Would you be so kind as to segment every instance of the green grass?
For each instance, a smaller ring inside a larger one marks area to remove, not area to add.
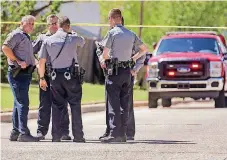
[[[95,85],[86,83],[84,84],[83,85],[83,89],[82,104],[90,103],[103,102],[105,101],[104,92],[104,86],[102,85]],[[2,84],[1,82],[1,111],[12,111],[13,105],[13,95],[11,90],[8,84]],[[37,109],[37,108],[39,104],[39,90],[38,85],[30,85],[29,93],[30,103],[30,108],[33,109]],[[134,100],[147,100],[147,92],[148,91],[140,90],[135,87],[134,92]]]

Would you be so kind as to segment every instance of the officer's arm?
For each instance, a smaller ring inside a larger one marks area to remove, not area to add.
[[[110,58],[109,51],[110,51],[108,47],[107,49],[106,46],[103,51],[102,59],[103,58],[105,60]]]
[[[44,77],[45,71],[45,67],[46,59],[45,58],[41,58],[40,60],[39,58],[39,73],[40,77]]]
[[[2,48],[3,53],[8,57],[6,58],[8,58],[12,61],[19,61],[14,54],[12,50],[12,49],[5,45],[3,45]]]
[[[111,33],[109,31],[103,40],[102,43],[104,47],[103,51],[102,58],[105,60],[110,58],[109,52],[111,48],[113,41],[113,37]]]
[[[77,46],[83,47],[84,46],[86,42],[84,37],[81,36],[76,33],[71,33],[70,36],[74,41],[76,43],[76,47]]]
[[[143,66],[144,64],[145,58],[146,60],[146,55],[144,55],[142,56],[136,60],[136,63],[133,69],[133,71],[137,73]]]
[[[96,47],[97,47],[96,51],[96,55],[97,55],[100,62],[101,63],[105,62],[104,61],[102,54],[103,54],[103,46],[101,45],[102,44],[96,41],[95,44],[96,42]]]
[[[44,42],[41,47],[38,57],[39,57],[39,73],[40,77],[44,77],[45,71],[45,65],[48,54],[46,47],[46,43]]]
[[[144,44],[143,44],[139,46],[140,50],[139,54],[134,55],[132,58],[135,62],[138,58],[139,58],[144,55],[146,55],[146,54],[148,51],[148,47]]]
[[[18,59],[13,52],[13,49],[20,43],[21,39],[20,35],[18,34],[15,35],[9,34],[3,44],[2,49],[3,52],[7,57],[8,58],[13,62],[17,62],[22,68],[26,68],[27,64],[25,62]]]
[[[138,58],[139,58],[144,55],[148,52],[148,47],[139,39],[141,38],[138,38],[135,34],[134,47],[137,48],[138,46],[139,50],[139,54],[134,55],[132,58],[135,62]]]

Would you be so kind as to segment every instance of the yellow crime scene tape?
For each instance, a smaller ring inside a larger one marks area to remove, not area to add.
[[[227,27],[223,26],[218,26],[220,27],[216,26],[176,26],[172,25],[174,26],[168,25],[125,25],[126,27],[139,28],[139,27],[146,28],[184,28],[201,29],[227,29]],[[75,26],[82,26],[99,27],[107,27],[110,25],[108,24],[103,24],[87,23],[73,23],[70,25]],[[20,24],[20,22],[13,22],[8,21],[4,22],[0,22],[0,24]],[[36,22],[35,25],[47,25],[47,23],[41,22]]]

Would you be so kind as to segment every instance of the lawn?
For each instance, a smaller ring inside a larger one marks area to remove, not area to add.
[[[82,104],[98,102],[104,102],[104,86],[102,85],[95,85],[86,83],[84,84],[83,85],[83,89]],[[1,82],[1,111],[11,111],[13,107],[13,96],[10,88],[8,84],[2,84]],[[30,107],[31,109],[35,109],[38,107],[39,103],[39,90],[38,85],[31,85],[29,91],[30,103]],[[147,91],[137,89],[136,87],[134,90],[134,100],[147,100]]]

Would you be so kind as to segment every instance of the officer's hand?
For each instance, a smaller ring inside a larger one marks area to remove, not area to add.
[[[100,63],[102,69],[105,69],[106,67],[105,62],[101,62],[103,63]]]
[[[136,72],[133,70],[131,70],[131,74],[132,76],[136,76]]]
[[[27,66],[26,62],[24,61],[17,61],[18,65],[22,66],[20,67],[22,68],[26,68]]]
[[[45,80],[40,79],[40,88],[45,91],[46,91],[46,89],[48,86]]]
[[[136,62],[136,61],[135,57],[130,58],[134,61],[135,64]]]
[[[110,58],[109,54],[103,54],[103,57],[106,61],[106,59],[110,59]]]

